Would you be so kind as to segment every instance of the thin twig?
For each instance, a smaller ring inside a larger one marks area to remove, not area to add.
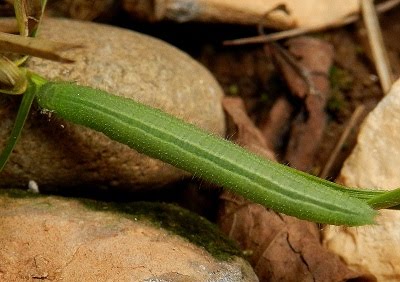
[[[311,95],[321,95],[319,91],[315,88],[310,71],[309,71],[298,63],[294,57],[290,53],[290,52],[283,48],[278,44],[275,42],[271,42],[269,46],[265,46],[265,48],[272,48],[275,52],[276,56],[280,56],[295,72],[296,74],[300,76],[304,83],[305,83],[308,90],[307,93]],[[266,49],[266,53],[268,53],[267,51]]]
[[[228,40],[223,42],[224,45],[234,45],[255,44],[264,43],[283,39],[300,35],[307,33],[316,32],[329,29],[335,28],[349,24],[355,22],[360,19],[360,14],[355,14],[347,16],[343,19],[328,24],[324,26],[316,27],[304,27],[273,33],[266,35],[262,35],[251,37],[232,40]],[[376,11],[379,13],[383,13],[387,11],[400,4],[400,0],[389,0],[385,2],[376,5]]]
[[[371,49],[374,62],[380,81],[381,86],[384,94],[388,93],[392,84],[393,84],[393,79],[390,67],[390,64],[380,28],[379,21],[373,4],[373,0],[361,0],[361,7],[364,21],[367,32],[369,43]]]
[[[308,89],[308,93],[313,95],[320,94],[319,91],[317,91],[311,78],[311,75],[308,70],[301,66],[287,50],[283,48],[276,42],[272,42],[264,45],[264,50],[266,55],[271,54],[275,54],[275,56],[280,56],[285,62],[289,64],[292,69],[302,78]],[[259,34],[264,34],[264,28],[261,23],[258,26],[258,30]],[[267,16],[268,14],[264,15]]]
[[[21,54],[34,56],[46,59],[53,60],[61,62],[70,63],[75,61],[68,58],[63,57],[60,53],[64,51],[76,48],[81,48],[81,45],[68,43],[56,42],[39,38],[25,37],[22,36],[4,33],[0,33],[0,52],[9,52]]]
[[[338,155],[344,144],[348,139],[350,134],[355,127],[365,110],[365,106],[361,104],[361,105],[357,106],[344,130],[341,135],[340,138],[332,152],[322,171],[319,176],[322,178],[326,178],[329,174],[338,156]]]

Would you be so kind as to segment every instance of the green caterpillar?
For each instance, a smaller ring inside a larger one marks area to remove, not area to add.
[[[41,86],[37,83],[36,93],[39,106],[54,113],[64,119],[102,132],[110,138],[125,144],[139,152],[166,162],[216,184],[220,185],[251,200],[279,212],[296,217],[321,223],[356,226],[373,223],[376,212],[367,203],[338,191],[340,186],[300,172],[257,156],[230,142],[212,135],[159,110],[138,103],[132,100],[115,96],[103,91],[62,82],[44,82]]]

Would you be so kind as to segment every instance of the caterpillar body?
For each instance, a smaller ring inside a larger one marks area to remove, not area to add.
[[[37,100],[40,107],[47,110],[68,121],[94,129],[103,133],[112,139],[125,144],[139,152],[158,159],[194,174],[206,180],[222,186],[251,200],[279,212],[296,217],[321,223],[355,226],[373,223],[376,212],[364,202],[354,197],[345,195],[334,189],[330,189],[331,184],[327,184],[322,180],[296,171],[283,165],[272,162],[256,155],[224,139],[212,135],[198,128],[164,112],[136,102],[130,99],[119,97],[106,92],[65,82],[47,82],[36,89]]]

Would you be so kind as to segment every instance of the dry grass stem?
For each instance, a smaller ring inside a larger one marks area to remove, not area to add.
[[[335,162],[340,151],[345,143],[348,139],[352,131],[362,116],[365,110],[365,106],[361,104],[361,105],[357,106],[350,119],[345,129],[342,133],[339,140],[335,146],[331,154],[322,171],[319,176],[319,177],[324,178],[326,178],[329,174]]]
[[[384,94],[388,93],[393,82],[393,78],[387,53],[383,39],[380,27],[378,18],[373,4],[373,0],[362,0],[361,3],[363,18],[367,32],[369,43],[371,49],[372,55],[374,62],[380,81],[382,89]]]
[[[73,60],[63,57],[60,52],[75,48],[81,47],[80,45],[64,43],[56,42],[51,41],[42,39],[26,37],[10,34],[4,33],[0,33],[0,52],[8,52],[21,54],[34,56],[46,59],[53,60],[61,62],[73,62]]]

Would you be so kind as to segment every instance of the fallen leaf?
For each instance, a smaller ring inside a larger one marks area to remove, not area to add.
[[[352,279],[359,281],[377,281],[374,277],[368,273],[359,272],[350,270],[338,257],[323,247],[320,242],[320,235],[316,224],[285,215],[278,214],[258,204],[251,203],[241,197],[225,192],[221,197],[224,202],[220,211],[219,224],[222,231],[232,239],[236,240],[244,251],[255,271],[261,281],[346,281]]]
[[[260,122],[258,125],[262,133],[268,144],[268,147],[273,149],[275,151],[283,147],[284,147],[284,142],[285,136],[289,131],[290,127],[291,119],[294,109],[293,105],[284,97],[281,96],[276,100],[267,114]]]
[[[168,0],[153,1],[151,5],[147,1],[127,0],[123,0],[122,5],[125,10],[134,16],[146,19],[151,21],[170,20],[181,22],[194,21],[217,22],[254,25],[263,24],[266,26],[278,29],[284,29],[296,27],[321,27],[341,20],[347,16],[359,12],[359,0],[349,0],[345,2],[341,0],[322,1],[316,0],[305,0],[301,1],[295,0],[254,0],[250,1],[234,0],[194,0],[190,1],[172,0]]]
[[[274,155],[272,151],[268,148],[267,143],[263,135],[260,131],[254,124],[248,116],[246,112],[244,103],[241,98],[229,97],[225,97],[222,102],[222,103],[224,109],[232,120],[236,128],[236,132],[234,138],[235,142],[251,151],[255,152],[269,159],[274,159]]]
[[[326,116],[325,109],[329,94],[330,87],[329,84],[329,70],[333,62],[333,58],[334,54],[332,46],[323,40],[306,37],[301,37],[288,41],[289,51],[298,58],[300,66],[302,66],[310,76],[311,87],[315,89],[315,93],[309,92],[305,99],[305,111],[298,116],[295,122],[292,126],[291,134],[286,153],[286,159],[291,166],[303,171],[307,171],[311,169],[320,142],[326,125]],[[303,87],[295,88],[293,85],[292,91],[302,92],[307,91],[303,82]]]
[[[325,108],[328,97],[329,89],[329,82],[328,75],[333,59],[334,52],[332,46],[324,41],[318,39],[306,37],[299,37],[288,41],[289,50],[289,54],[285,51],[280,49],[274,45],[269,47],[268,50],[277,66],[281,71],[293,95],[297,97],[299,101],[304,101],[301,111],[295,118],[291,126],[290,137],[286,151],[285,159],[291,166],[303,171],[307,171],[311,169],[316,151],[317,151],[325,126],[326,120]],[[268,131],[265,127],[263,131]]]

